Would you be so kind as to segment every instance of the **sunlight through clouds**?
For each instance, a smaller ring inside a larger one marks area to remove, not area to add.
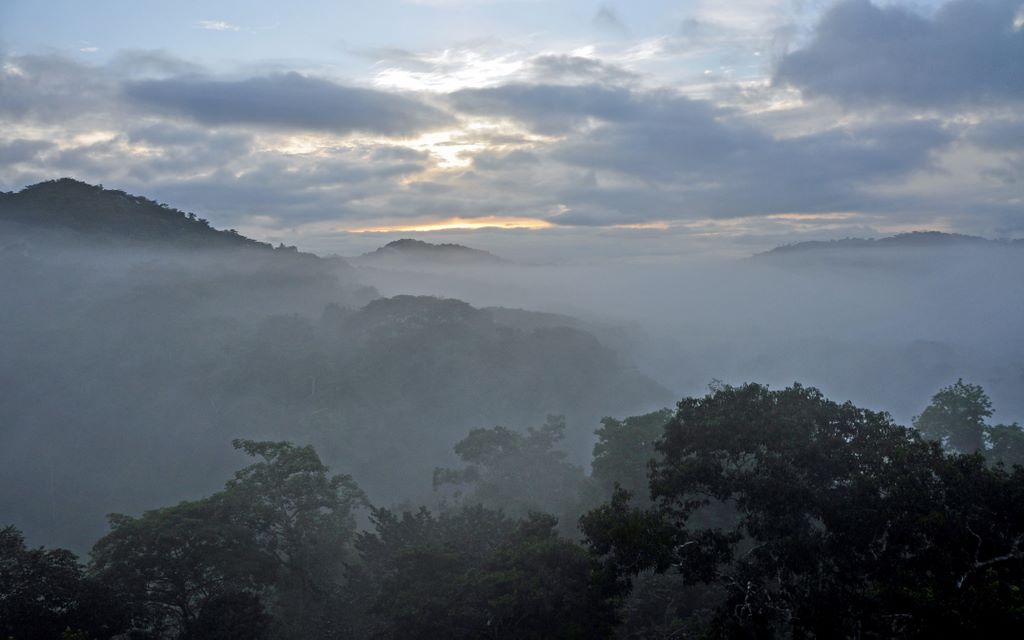
[[[460,89],[493,86],[522,71],[526,63],[521,56],[511,54],[492,56],[470,49],[447,49],[438,53],[419,56],[415,60],[427,70],[416,70],[394,66],[385,68],[377,72],[374,77],[374,86],[412,91],[424,91],[447,93]]]

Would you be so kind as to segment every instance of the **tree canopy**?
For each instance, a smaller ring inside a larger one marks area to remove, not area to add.
[[[949,450],[962,453],[983,453],[991,462],[1012,465],[1024,464],[1024,431],[1016,424],[1007,425],[1001,424],[989,425],[987,421],[993,414],[992,403],[982,386],[958,380],[955,384],[942,388],[933,396],[930,404],[914,421],[914,425],[925,437],[939,441]]]
[[[687,583],[705,583],[721,591],[710,630],[720,637],[783,635],[823,637],[986,635],[1024,622],[1024,603],[1019,586],[1024,578],[1024,510],[1024,469],[991,468],[980,455],[949,455],[911,430],[895,425],[888,415],[826,400],[817,390],[796,385],[778,392],[750,383],[740,387],[720,387],[705,397],[683,399],[656,448],[662,457],[652,467],[650,487],[656,506],[646,511],[630,507],[621,491],[610,503],[584,517],[583,526],[592,547],[620,577],[650,569],[678,572]],[[695,525],[697,513],[716,502],[730,505],[738,515],[733,526],[717,528]]]
[[[249,637],[261,637],[273,628],[275,637],[317,637],[315,631],[341,580],[355,534],[354,510],[365,502],[362,492],[349,476],[330,475],[312,447],[298,447],[289,443],[236,440],[235,447],[260,460],[238,471],[223,491],[204,499],[146,512],[139,519],[119,514],[110,515],[111,531],[92,548],[93,573],[106,584],[112,585],[131,608],[133,630],[152,637],[206,637],[212,628],[231,627],[219,616],[232,616],[239,607],[250,611]]]

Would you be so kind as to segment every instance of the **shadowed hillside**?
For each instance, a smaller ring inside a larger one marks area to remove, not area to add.
[[[389,264],[418,263],[437,265],[466,265],[470,264],[493,265],[507,264],[505,260],[489,252],[456,244],[435,244],[413,239],[400,239],[391,242],[371,252],[364,254],[356,259],[360,263],[385,266]]]
[[[212,228],[207,220],[141,196],[132,195],[119,190],[104,189],[101,185],[92,185],[69,178],[62,178],[29,186],[18,192],[0,194],[0,221],[27,225],[51,231],[67,230],[122,242],[127,241],[185,248],[251,248],[270,249],[271,245],[247,238],[232,230],[219,230]]]
[[[491,313],[457,300],[408,296],[381,298],[344,262],[251,241],[142,198],[62,179],[3,196],[3,218],[31,219],[4,236],[0,258],[4,306],[0,316],[0,379],[6,391],[0,397],[0,510],[36,539],[78,545],[102,530],[102,514],[112,511],[135,512],[154,503],[179,500],[211,490],[236,460],[224,445],[233,438],[255,436],[315,442],[335,467],[355,471],[374,500],[384,504],[430,494],[429,479],[435,466],[451,462],[451,445],[472,428],[502,425],[519,428],[543,422],[547,414],[564,414],[568,420],[566,442],[577,459],[589,452],[593,429],[603,415],[641,410],[670,401],[668,392],[571,320],[518,329],[497,322]]]

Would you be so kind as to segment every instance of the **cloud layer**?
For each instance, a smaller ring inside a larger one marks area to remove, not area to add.
[[[933,18],[924,17],[898,6],[880,7],[867,0],[844,0],[829,10],[818,25],[810,45],[783,58],[775,75],[776,81],[791,84],[810,96],[827,96],[851,105],[876,106],[881,102],[931,109],[941,109],[951,106],[975,106],[1024,101],[1024,30],[1015,23],[1022,6],[1020,0],[955,0],[941,7]]]
[[[1024,31],[1013,23],[1020,10],[1014,2],[954,0],[926,16],[899,5],[847,0],[831,6],[808,29],[804,43],[765,67],[759,80],[730,77],[729,66],[714,66],[696,83],[667,81],[665,66],[680,63],[712,66],[705,58],[718,39],[679,37],[696,24],[728,25],[730,56],[764,39],[734,13],[684,17],[665,39],[638,42],[616,33],[616,47],[534,51],[485,42],[450,50],[418,52],[391,49],[360,52],[376,65],[376,89],[320,68],[311,70],[278,63],[218,72],[162,51],[123,51],[103,62],[88,63],[58,54],[0,56],[0,186],[10,189],[64,174],[156,197],[257,237],[327,250],[350,229],[405,227],[452,219],[533,219],[550,226],[537,234],[602,231],[613,234],[685,233],[773,244],[786,234],[857,235],[922,227],[994,235],[1023,231],[1024,121],[1021,112]],[[413,84],[406,90],[392,89],[386,80],[400,77]]]
[[[371,89],[348,87],[325,80],[292,72],[237,80],[223,80],[191,77],[129,82],[122,87],[128,99],[158,110],[186,116],[206,125],[245,124],[303,130],[329,131],[335,133],[365,132],[391,136],[412,134],[450,124],[452,117],[411,97]]]

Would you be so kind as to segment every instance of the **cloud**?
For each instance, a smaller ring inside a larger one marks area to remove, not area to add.
[[[15,139],[10,141],[0,141],[0,165],[5,165],[31,161],[36,160],[42,152],[52,149],[54,145],[46,141],[21,139]]]
[[[121,81],[144,78],[148,79],[190,75],[202,75],[204,70],[201,65],[183,59],[165,51],[155,50],[125,49],[117,52],[113,57],[108,66],[108,70],[111,75]]]
[[[625,25],[619,16],[615,7],[607,3],[602,3],[598,8],[592,20],[593,24],[599,28],[619,34],[624,34],[628,31]]]
[[[379,87],[396,90],[447,92],[468,87],[485,87],[505,82],[521,73],[526,65],[522,55],[514,51],[507,51],[486,40],[475,42],[425,53],[414,53],[398,49],[375,49],[360,51],[359,55],[372,57],[378,69],[375,73],[374,84]]]
[[[558,54],[545,54],[533,58],[530,62],[532,76],[542,83],[595,83],[626,85],[639,79],[639,75],[618,65],[608,63],[598,59],[576,55]]]
[[[452,53],[374,52],[374,58],[454,75],[468,59],[490,84],[432,95],[346,86],[326,79],[294,73],[214,77],[204,68],[159,51],[123,51],[101,65],[55,56],[0,57],[0,117],[8,126],[0,135],[0,187],[11,188],[65,174],[134,191],[202,214],[217,225],[304,246],[304,237],[328,238],[344,229],[418,225],[440,219],[525,218],[545,220],[585,235],[610,226],[627,225],[632,233],[654,233],[651,224],[712,234],[764,224],[779,232],[800,225],[910,224],[943,216],[950,227],[985,233],[1019,224],[1019,184],[1024,183],[1019,117],[1011,105],[963,118],[923,118],[899,108],[851,114],[840,105],[811,101],[763,113],[743,112],[753,103],[731,100],[735,107],[688,97],[651,75],[638,76],[591,51],[583,54],[504,52],[501,61],[517,67],[495,77],[486,49],[475,63],[467,49]],[[439,126],[445,130],[417,136]]]
[[[535,153],[524,150],[515,150],[508,152],[499,152],[487,151],[476,154],[473,158],[473,164],[476,169],[489,171],[502,170],[525,164],[533,165],[538,163],[539,159]]]
[[[921,171],[933,171],[934,155],[949,146],[955,135],[935,120],[865,122],[782,137],[748,121],[741,113],[718,107],[710,101],[690,99],[668,90],[645,90],[597,85],[575,86],[514,84],[490,89],[461,91],[452,96],[453,107],[470,113],[511,118],[537,132],[562,136],[528,154],[480,153],[474,163],[483,189],[501,190],[516,182],[533,185],[532,192],[547,196],[547,211],[562,203],[568,209],[555,218],[561,224],[584,225],[632,224],[663,220],[684,220],[798,213],[873,210],[896,211],[918,205],[903,197],[879,196],[871,189]]]
[[[221,80],[202,77],[187,77],[129,82],[124,85],[124,95],[134,102],[162,112],[181,115],[208,125],[258,125],[298,130],[328,131],[335,133],[365,132],[391,136],[405,136],[450,124],[453,118],[438,109],[405,95],[369,89],[343,86],[330,81],[291,72],[237,80]]]
[[[932,19],[897,6],[879,6],[867,0],[844,0],[828,11],[816,27],[809,45],[782,58],[775,73],[774,82],[798,87],[806,96],[825,96],[849,105],[874,107],[881,103],[936,109],[1018,103],[1024,99],[1024,29],[1013,28],[1021,0],[954,0],[942,6]]]
[[[896,202],[874,195],[871,188],[931,167],[933,153],[942,150],[952,139],[937,121],[900,122],[831,129],[790,138],[775,138],[767,132],[716,114],[708,105],[676,99],[654,107],[643,118],[599,128],[582,137],[565,142],[552,152],[558,159],[582,168],[632,178],[637,184],[621,186],[622,180],[614,181],[611,196],[599,187],[575,194],[585,198],[593,194],[587,205],[604,207],[641,220],[733,217],[782,213],[881,210],[897,211],[907,206],[906,201]],[[656,194],[661,204],[652,201],[650,194]]]
[[[201,20],[197,22],[195,26],[200,29],[216,31],[239,31],[240,27],[221,20]]]
[[[973,143],[986,148],[1002,151],[1016,151],[1024,154],[1024,119],[990,119],[974,127],[968,139]]]
[[[538,133],[555,135],[566,133],[585,124],[591,119],[610,121],[628,119],[638,114],[638,106],[627,88],[597,85],[572,86],[568,85],[516,83],[493,88],[460,90],[450,95],[450,102],[456,110],[469,114],[503,117],[519,121]]]
[[[53,123],[64,123],[91,114],[113,110],[110,96],[116,92],[116,82],[95,66],[82,64],[58,55],[25,55],[0,58],[0,114],[8,126],[15,121],[27,121]]]

